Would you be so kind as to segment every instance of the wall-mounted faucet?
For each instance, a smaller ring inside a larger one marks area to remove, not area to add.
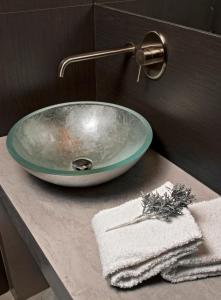
[[[160,78],[164,72],[166,67],[167,57],[166,47],[164,38],[161,34],[154,31],[151,31],[146,34],[144,39],[141,45],[136,46],[132,43],[127,44],[125,47],[121,48],[113,49],[102,51],[91,52],[72,56],[66,58],[62,60],[59,66],[59,77],[64,77],[64,73],[67,66],[72,63],[88,60],[98,59],[103,57],[115,55],[128,53],[135,56],[138,67],[138,71],[137,82],[139,82],[142,68],[147,77],[154,80]]]

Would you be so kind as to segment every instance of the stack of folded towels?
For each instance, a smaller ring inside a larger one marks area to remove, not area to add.
[[[94,216],[92,223],[98,244],[104,277],[109,280],[111,285],[122,288],[130,288],[135,286],[153,276],[160,274],[165,279],[174,283],[212,276],[221,275],[221,198],[209,201],[196,203],[182,210],[183,214],[173,218],[171,222],[168,222],[157,219],[148,219],[129,226],[125,226],[113,230],[109,230],[130,221],[142,214],[141,197],[127,202],[120,206],[105,210],[100,212]],[[164,185],[153,191],[163,195],[173,188],[173,184],[167,181]]]

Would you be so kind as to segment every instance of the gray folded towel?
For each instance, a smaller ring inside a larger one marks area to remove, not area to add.
[[[213,276],[221,275],[221,197],[213,200],[209,201],[200,202],[192,205],[189,208],[196,221],[201,229],[203,236],[204,241],[199,247],[199,249],[196,253],[184,258],[180,259],[175,265],[168,269],[162,272],[162,277],[167,280],[171,282],[175,283]]]
[[[141,198],[139,198],[125,203],[117,207],[101,211],[93,218],[92,223],[98,244],[104,277],[109,280],[111,285],[123,288],[130,288],[159,273],[173,264],[180,258],[190,254],[197,250],[202,238],[202,234],[194,220],[188,209],[183,209],[183,215],[173,218],[171,222],[167,222],[155,219],[151,219],[135,224],[107,232],[106,230],[123,223],[130,221],[141,214],[142,210],[141,202]],[[162,196],[168,189],[174,187],[170,182],[166,182],[163,186],[155,190]]]

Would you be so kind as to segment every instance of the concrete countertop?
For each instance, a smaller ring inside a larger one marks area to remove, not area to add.
[[[112,207],[138,196],[141,191],[147,192],[169,180],[174,183],[180,182],[192,187],[193,191],[200,201],[215,198],[217,194],[182,170],[152,150],[148,151],[136,166],[127,173],[111,182],[92,188],[64,188],[43,182],[26,173],[8,154],[5,145],[5,138],[0,138],[0,171],[1,199],[14,224],[29,248],[45,277],[59,299],[64,300],[70,299],[79,300],[133,300],[140,300],[201,299],[220,299],[221,295],[220,277],[177,284],[175,285],[167,282],[158,277],[153,278],[134,289],[125,291],[110,287],[107,282],[103,279],[97,246],[91,226],[91,220],[94,214],[102,209]]]

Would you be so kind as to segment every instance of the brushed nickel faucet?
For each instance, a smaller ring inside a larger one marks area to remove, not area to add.
[[[66,69],[68,65],[74,63],[87,60],[91,60],[103,58],[109,56],[123,54],[130,54],[135,57],[138,65],[138,70],[137,83],[140,79],[141,70],[143,69],[145,75],[149,78],[154,80],[160,78],[164,72],[166,67],[167,57],[166,45],[164,37],[160,33],[153,31],[151,31],[146,34],[144,39],[141,45],[136,46],[132,43],[128,43],[128,44],[121,48],[111,49],[102,51],[98,51],[81,54],[74,55],[66,58],[61,61],[59,65],[59,77],[63,78]]]

